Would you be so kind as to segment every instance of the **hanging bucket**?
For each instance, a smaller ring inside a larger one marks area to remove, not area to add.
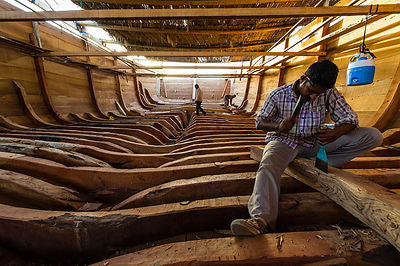
[[[352,86],[368,84],[372,83],[373,81],[375,70],[375,65],[374,58],[373,54],[369,53],[358,53],[352,57],[348,66],[347,71],[347,86]]]

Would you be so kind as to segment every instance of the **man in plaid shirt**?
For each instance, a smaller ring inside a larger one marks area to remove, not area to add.
[[[266,144],[257,174],[253,192],[248,204],[251,219],[236,219],[231,224],[231,229],[234,235],[243,235],[248,236],[261,234],[273,230],[275,227],[278,214],[278,202],[280,190],[280,178],[285,169],[292,160],[298,156],[311,158],[315,158],[320,146],[325,145],[329,166],[339,166],[375,147],[381,145],[383,138],[381,133],[376,128],[368,127],[358,127],[358,120],[357,115],[348,104],[340,93],[334,87],[338,73],[338,67],[328,59],[311,65],[304,74],[292,84],[282,86],[270,93],[264,105],[256,119],[256,128],[267,132]],[[332,120],[335,124],[335,129],[320,129],[320,125],[325,123],[326,110],[328,111]],[[303,104],[298,115],[291,115],[300,96]]]

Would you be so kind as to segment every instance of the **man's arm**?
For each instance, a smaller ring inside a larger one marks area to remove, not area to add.
[[[296,122],[296,118],[294,117],[289,117],[285,119],[280,123],[279,123],[263,118],[260,119],[257,124],[257,129],[267,132],[273,131],[286,132],[290,131]]]

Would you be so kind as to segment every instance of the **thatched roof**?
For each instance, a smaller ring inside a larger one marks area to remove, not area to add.
[[[178,50],[197,49],[207,49],[246,51],[265,51],[289,30],[300,18],[292,17],[285,18],[243,19],[196,19],[174,20],[102,20],[97,23],[115,37],[118,42],[126,46],[127,50],[164,50],[172,48]],[[85,9],[176,9],[189,8],[193,9],[210,8],[262,8],[299,7],[314,6],[320,1],[316,0],[307,1],[303,0],[298,1],[268,0],[224,0],[220,1],[212,0],[194,0],[190,1],[176,0],[169,1],[157,0],[142,1],[138,0],[72,0]],[[205,60],[217,62],[232,60],[232,58],[209,58]],[[183,61],[199,61],[195,58],[182,58]],[[302,25],[308,24],[313,18],[303,20]],[[332,0],[330,6],[338,1]],[[239,3],[234,5],[231,3]]]

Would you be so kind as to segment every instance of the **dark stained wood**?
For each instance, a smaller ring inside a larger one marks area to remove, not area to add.
[[[82,259],[88,260],[101,259],[109,255],[117,249],[188,232],[205,231],[217,228],[223,229],[228,227],[231,220],[237,217],[246,217],[248,196],[240,197],[228,197],[215,199],[195,201],[185,205],[176,203],[125,210],[102,212],[60,212],[23,209],[0,204],[0,241],[15,249],[26,254],[33,254],[43,257],[75,260]],[[315,223],[322,224],[337,223],[340,219],[353,220],[344,210],[319,193],[283,194],[280,200],[279,224],[283,227],[291,225],[302,225]],[[322,210],[314,211],[318,206],[323,206]],[[300,217],[294,221],[293,217]]]

